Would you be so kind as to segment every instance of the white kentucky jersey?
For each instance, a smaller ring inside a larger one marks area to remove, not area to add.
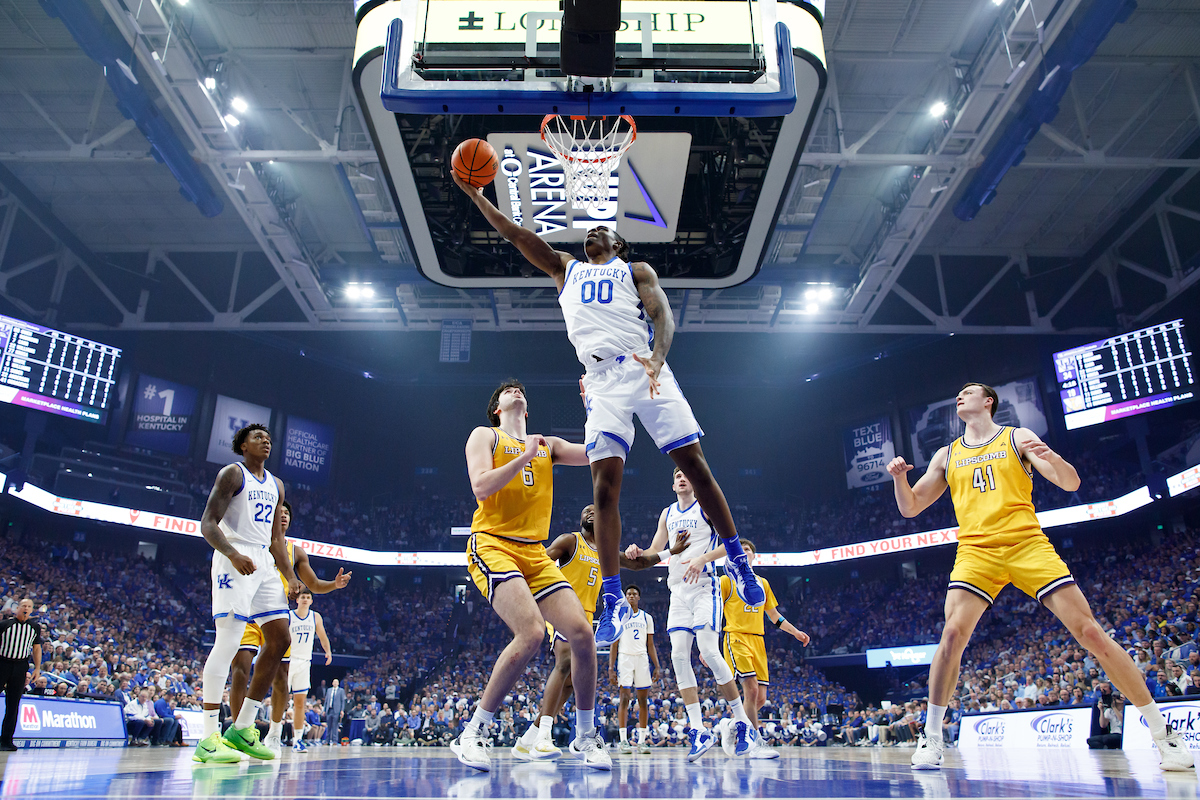
[[[618,657],[625,656],[647,656],[647,636],[654,633],[654,626],[652,617],[643,610],[639,610],[636,614],[631,615],[626,621],[618,646]]]
[[[684,584],[685,564],[691,560],[703,556],[718,546],[718,537],[697,501],[693,501],[686,509],[680,507],[678,501],[667,507],[665,525],[668,533],[667,547],[673,546],[679,533],[686,531],[689,535],[688,545],[680,554],[672,556],[668,564],[668,588]],[[704,574],[715,574],[715,564],[709,561],[704,567]]]
[[[290,659],[295,660],[311,661],[316,631],[316,612],[310,608],[306,617],[301,617],[296,610],[290,611],[290,628],[291,636]]]
[[[634,354],[644,355],[652,348],[653,334],[652,325],[645,313],[629,265],[620,258],[615,257],[605,264],[594,264],[573,260],[568,265],[563,288],[558,298],[565,320],[569,339],[576,349],[578,358],[586,368],[611,357]]]
[[[264,479],[260,481],[242,462],[236,462],[237,467],[241,471],[243,480],[242,486],[234,495],[219,525],[228,540],[254,545],[270,546],[273,520],[279,499],[279,487],[273,475],[264,469]]]

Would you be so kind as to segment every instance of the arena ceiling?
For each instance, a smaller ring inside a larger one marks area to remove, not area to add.
[[[355,25],[350,0],[0,0],[0,307],[17,316],[80,329],[193,330],[433,330],[447,319],[472,319],[476,330],[555,330],[563,326],[554,293],[543,288],[459,290],[428,283],[416,273],[381,178],[349,80]],[[992,200],[968,223],[950,211],[1016,114],[1048,77],[1042,61],[1058,39],[1072,35],[1094,0],[829,0],[823,29],[830,71],[827,91],[760,275],[738,288],[671,291],[680,330],[908,333],[1009,333],[1104,332],[1152,318],[1200,278],[1200,6],[1190,0],[1143,0],[1076,72],[1053,122],[1043,125]],[[149,140],[119,110],[102,68],[48,10],[70,3],[88,9],[127,54],[125,62],[183,143],[225,208],[209,218],[183,196],[171,171],[151,156]],[[219,105],[245,98],[238,128],[206,120],[193,85],[215,76]],[[348,281],[369,281],[379,289],[370,301],[345,296]],[[929,113],[938,101],[949,104],[943,120]]]

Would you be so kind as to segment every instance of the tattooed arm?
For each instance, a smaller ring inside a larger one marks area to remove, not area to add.
[[[644,359],[635,353],[634,358],[645,368],[650,380],[651,398],[658,393],[658,376],[665,361],[673,340],[675,325],[669,302],[659,283],[657,275],[646,262],[633,262],[630,266],[643,308],[654,327],[654,347],[649,359]]]

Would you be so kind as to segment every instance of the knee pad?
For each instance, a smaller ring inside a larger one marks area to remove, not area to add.
[[[718,633],[708,628],[704,628],[696,632],[696,640],[701,654],[708,665],[718,685],[723,685],[733,680],[733,674],[720,651]]]
[[[691,662],[691,649],[694,636],[690,631],[682,630],[676,630],[669,633],[671,644],[671,658],[676,678],[677,688],[681,690],[697,687],[697,680]]]
[[[246,623],[230,615],[214,620],[215,630],[215,641],[204,667],[202,677],[202,688],[203,702],[211,704],[220,704],[231,667],[231,661],[237,653]]]

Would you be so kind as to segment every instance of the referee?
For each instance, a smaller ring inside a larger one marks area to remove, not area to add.
[[[28,598],[22,598],[13,617],[0,621],[0,686],[5,694],[5,712],[0,733],[0,751],[14,751],[18,750],[13,741],[18,719],[20,699],[26,688],[26,676],[31,653],[34,660],[33,681],[40,675],[41,652],[40,627],[29,618],[33,610],[33,601]]]

